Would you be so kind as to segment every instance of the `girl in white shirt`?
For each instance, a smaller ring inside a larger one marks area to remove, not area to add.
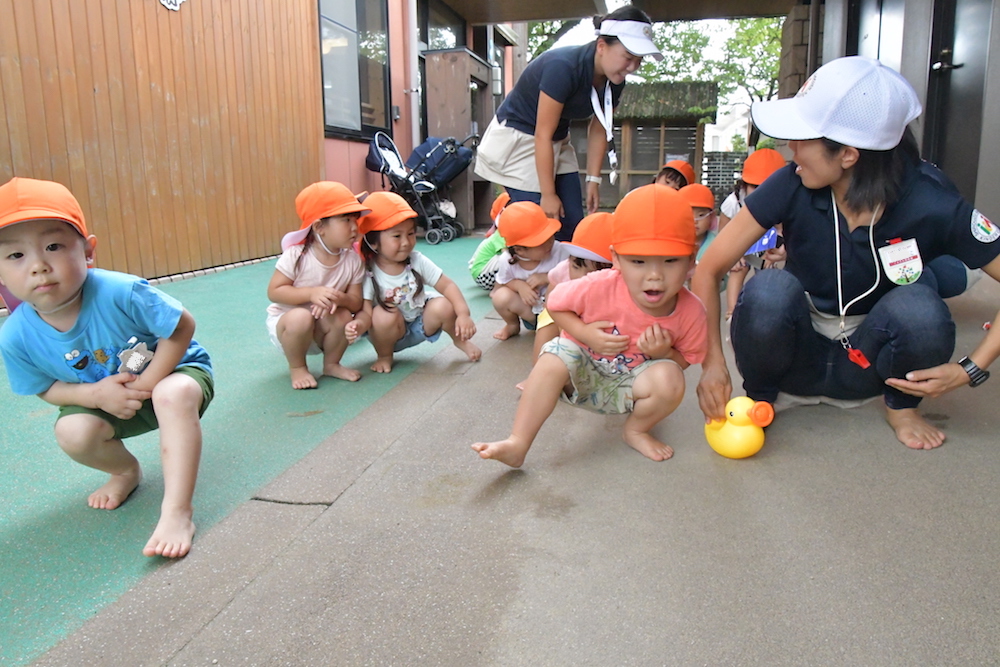
[[[363,288],[363,307],[355,319],[347,324],[344,330],[348,341],[353,342],[367,332],[378,358],[371,367],[374,372],[387,373],[392,370],[394,353],[425,341],[437,341],[442,330],[449,334],[455,346],[464,352],[470,361],[478,361],[483,353],[470,340],[477,331],[461,289],[435,264],[414,248],[416,241],[415,212],[400,195],[389,192],[376,192],[366,198],[363,204],[372,211],[359,220],[361,237],[360,250],[368,273]]]

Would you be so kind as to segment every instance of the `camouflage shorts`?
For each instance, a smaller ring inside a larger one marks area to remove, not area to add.
[[[560,394],[560,399],[573,405],[602,414],[627,414],[632,412],[634,405],[632,390],[633,384],[640,374],[653,364],[664,362],[676,363],[669,359],[654,359],[648,360],[625,372],[612,372],[593,358],[591,354],[569,339],[558,337],[544,344],[540,352],[553,354],[565,363],[569,372],[573,393],[568,397],[565,392]]]

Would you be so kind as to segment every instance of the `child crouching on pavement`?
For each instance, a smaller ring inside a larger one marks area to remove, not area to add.
[[[701,363],[706,352],[707,324],[704,305],[683,286],[695,253],[695,228],[692,211],[682,196],[667,186],[652,184],[635,189],[622,200],[614,214],[612,241],[613,268],[560,284],[550,294],[547,306],[562,335],[546,344],[524,387],[509,438],[495,442],[479,442],[471,446],[483,458],[493,458],[513,467],[520,467],[540,428],[560,400],[603,414],[628,414],[622,435],[626,443],[653,461],[670,459],[674,450],[653,437],[649,431],[678,407],[685,393],[684,369],[692,363]]]
[[[147,556],[182,557],[189,552],[195,531],[192,502],[202,446],[200,418],[214,395],[211,363],[207,352],[192,339],[196,322],[179,302],[135,276],[92,268],[97,239],[88,233],[81,207],[68,189],[59,183],[16,177],[0,188],[0,281],[22,302],[0,329],[0,349],[12,389],[18,395],[34,394],[60,408],[54,430],[58,445],[76,462],[109,474],[111,479],[88,497],[90,508],[113,510],[123,503],[141,482],[141,468],[136,458],[125,448],[122,439],[159,429],[164,483],[160,520],[142,552]]]

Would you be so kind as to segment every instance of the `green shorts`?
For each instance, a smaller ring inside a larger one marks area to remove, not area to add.
[[[573,391],[572,395],[567,396],[565,392],[560,393],[560,399],[573,405],[601,414],[630,414],[634,407],[632,388],[637,377],[651,365],[662,362],[677,363],[669,359],[650,359],[625,372],[613,372],[606,366],[598,363],[591,354],[569,339],[560,336],[544,344],[540,352],[554,354],[567,366]]]
[[[112,425],[116,439],[123,439],[144,434],[158,429],[158,422],[152,404],[152,399],[147,399],[131,419],[123,420],[99,409],[92,409],[79,406],[61,406],[57,420],[65,416],[75,414],[89,414],[99,417]],[[212,374],[203,368],[196,366],[182,366],[175,369],[174,373],[185,375],[194,379],[202,389],[203,399],[199,412],[199,417],[203,415],[214,396],[214,380]]]

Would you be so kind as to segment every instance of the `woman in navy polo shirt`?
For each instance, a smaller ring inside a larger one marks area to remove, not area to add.
[[[587,206],[590,213],[597,210],[601,168],[611,135],[613,109],[618,103],[626,76],[638,69],[644,55],[663,59],[652,41],[651,21],[645,13],[631,6],[625,6],[603,17],[594,18],[598,39],[588,44],[548,50],[530,62],[490,123],[478,148],[475,174],[506,187],[512,201],[532,201],[541,205],[548,217],[561,219],[563,225],[556,239],[568,241],[583,214],[578,162],[568,136],[570,120],[592,118],[588,129]]]
[[[721,232],[698,265],[692,288],[705,304],[711,322],[719,319],[718,281],[764,231],[782,222],[788,259],[784,271],[762,271],[747,283],[734,312],[730,334],[747,395],[783,407],[824,402],[848,407],[880,395],[885,399],[887,419],[901,443],[918,450],[941,446],[946,435],[923,418],[917,408],[923,396],[935,397],[966,384],[976,387],[989,376],[985,370],[1000,354],[1000,327],[992,328],[978,347],[958,363],[948,363],[955,349],[955,326],[926,263],[948,254],[1000,281],[1000,229],[965,201],[938,168],[920,160],[916,142],[906,126],[922,112],[915,92],[901,75],[872,59],[856,56],[834,60],[813,73],[794,98],[753,104],[751,117],[763,134],[789,140],[794,162],[771,176],[746,199],[746,205]],[[705,418],[721,418],[732,388],[717,327],[709,327],[710,349],[697,390]]]

